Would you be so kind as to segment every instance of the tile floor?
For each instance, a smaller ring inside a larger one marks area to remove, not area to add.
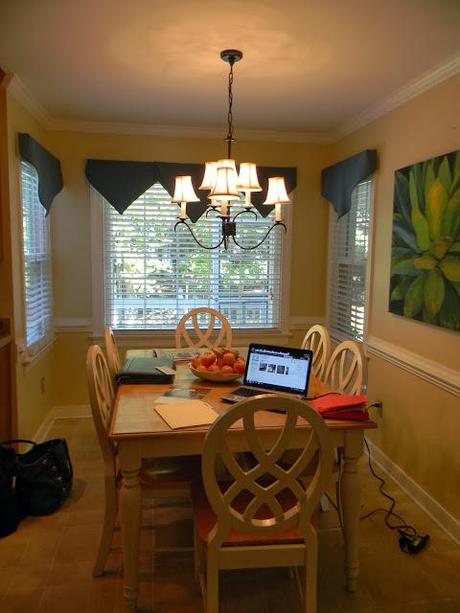
[[[16,533],[0,541],[0,612],[6,613],[123,613],[121,556],[119,545],[119,533],[114,535],[114,552],[110,555],[105,576],[93,580],[91,573],[99,538],[103,504],[102,462],[91,418],[57,420],[49,437],[67,437],[76,474],[72,498],[54,515],[23,520]],[[423,613],[460,613],[460,547],[454,543],[391,482],[386,489],[398,499],[397,510],[422,533],[431,534],[431,543],[425,552],[413,557],[399,551],[396,535],[384,526],[382,513],[363,521],[361,528],[361,573],[358,593],[350,594],[343,589],[343,553],[341,531],[329,528],[320,535],[319,613],[396,613],[404,611]],[[201,596],[193,576],[192,540],[190,510],[186,502],[172,501],[146,511],[141,540],[139,605],[142,612],[167,613],[189,613],[202,611]],[[287,570],[226,571],[221,578],[221,613],[294,613],[302,610],[294,582]],[[362,463],[363,513],[385,503],[377,491],[377,482],[370,476],[365,459]],[[324,514],[323,522],[331,527],[337,522],[332,512]],[[164,550],[175,546],[183,549],[170,552]]]

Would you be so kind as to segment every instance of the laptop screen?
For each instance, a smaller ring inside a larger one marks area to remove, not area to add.
[[[291,348],[258,344],[250,344],[248,354],[244,379],[244,384],[260,388],[303,395],[307,395],[308,386],[312,360],[312,351],[305,349]]]

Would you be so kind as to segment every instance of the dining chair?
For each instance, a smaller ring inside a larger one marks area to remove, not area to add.
[[[232,344],[232,332],[230,324],[225,316],[220,312],[214,309],[207,307],[199,307],[191,310],[184,315],[179,322],[176,329],[175,340],[176,348],[181,348],[183,342],[185,347],[198,348],[207,348],[223,346],[231,348]],[[216,323],[220,323],[220,328],[216,327]]]
[[[329,360],[331,343],[328,329],[325,326],[317,324],[309,328],[302,342],[301,347],[303,349],[310,349],[313,353],[312,373],[317,378],[322,380]]]
[[[115,402],[115,391],[112,377],[106,359],[100,347],[94,345],[88,348],[86,365],[90,402],[97,435],[103,456],[104,468],[105,503],[103,527],[98,551],[93,569],[93,576],[97,577],[103,574],[108,554],[109,554],[118,511],[118,495],[122,480],[118,469],[117,454],[117,448],[109,438],[108,434]],[[150,497],[155,498],[190,498],[190,482],[199,475],[199,461],[193,457],[185,457],[171,463],[163,463],[159,460],[144,461],[140,475],[140,482],[143,493],[149,492]]]
[[[108,366],[112,380],[115,384],[115,379],[117,374],[121,367],[121,361],[115,337],[112,330],[110,326],[105,326],[104,331],[104,340]]]
[[[333,450],[329,431],[321,416],[302,401],[269,394],[237,403],[219,416],[211,427],[205,439],[202,455],[202,483],[192,485],[192,505],[194,517],[195,547],[195,572],[200,581],[206,613],[217,613],[219,609],[219,569],[295,566],[304,567],[304,608],[309,613],[316,613],[318,538],[313,513],[331,475],[333,458]],[[272,440],[262,443],[257,432],[258,411],[282,410],[284,414],[280,428],[272,432]],[[246,440],[253,460],[250,466],[239,462],[240,455],[229,448],[227,437],[228,430],[240,419],[243,430],[242,439]],[[289,466],[280,466],[278,462],[284,451],[289,449],[301,428],[305,436],[305,444]],[[300,477],[304,469],[314,458],[318,458],[313,477],[306,486],[302,483]],[[220,482],[216,468],[222,462],[230,478],[225,482]]]
[[[332,389],[339,392],[354,395],[360,395],[363,382],[363,361],[361,351],[359,347],[354,341],[346,340],[337,345],[330,358],[326,369],[325,378],[325,383]]]

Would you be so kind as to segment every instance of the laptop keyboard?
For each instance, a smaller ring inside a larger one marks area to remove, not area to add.
[[[239,396],[248,397],[259,395],[264,393],[264,390],[257,390],[249,388],[244,387],[240,387],[232,393]]]

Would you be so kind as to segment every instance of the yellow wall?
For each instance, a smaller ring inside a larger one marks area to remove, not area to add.
[[[84,174],[85,163],[87,158],[154,161],[202,162],[223,154],[223,144],[220,140],[167,138],[102,134],[68,133],[48,133],[52,149],[60,160],[64,177],[65,189],[58,197],[53,207],[53,221],[56,231],[53,237],[56,308],[57,317],[91,317],[90,218],[89,185]],[[298,171],[298,181],[295,193],[295,203],[292,207],[293,221],[292,243],[293,269],[291,280],[291,316],[315,316],[324,312],[325,262],[326,244],[327,206],[320,197],[320,171],[326,160],[327,148],[317,145],[309,146],[281,143],[269,143],[239,142],[234,146],[237,159],[253,159],[260,165],[296,166]],[[314,261],[308,259],[304,249],[305,243],[309,245],[310,252],[315,254]],[[70,233],[65,228],[73,228]]]
[[[460,336],[456,333],[398,317],[388,312],[388,299],[394,170],[403,166],[460,148],[458,101],[460,97],[460,77],[455,77],[422,95],[331,146],[248,142],[236,143],[235,154],[238,159],[253,159],[260,165],[297,166],[298,182],[293,209],[291,297],[290,316],[313,317],[325,315],[325,299],[327,222],[328,207],[320,195],[320,171],[325,165],[367,148],[377,148],[380,164],[376,179],[375,210],[369,333],[373,336],[457,370],[459,365]],[[31,132],[60,159],[66,188],[55,199],[52,214],[53,238],[53,269],[55,289],[55,315],[59,318],[91,318],[90,197],[84,170],[86,158],[201,162],[221,155],[223,144],[217,140],[61,132],[42,133],[17,103],[11,102],[9,122],[11,134],[18,130]],[[384,403],[383,417],[372,437],[387,455],[455,516],[460,518],[460,500],[455,486],[460,476],[460,453],[454,437],[460,426],[459,399],[375,356],[369,359],[369,393],[372,399],[380,398]],[[91,333],[60,331],[51,352],[17,379],[21,390],[21,434],[30,433],[50,406],[87,403],[84,360]],[[45,376],[45,393],[41,394],[40,381]],[[296,332],[292,342],[300,342],[301,332]],[[49,377],[54,381],[51,388],[46,384]]]
[[[458,333],[391,314],[388,310],[392,224],[394,170],[460,148],[460,75],[434,88],[342,140],[336,147],[336,161],[366,148],[377,148],[379,158],[379,167],[376,177],[374,235],[369,335],[378,338],[458,371],[460,367],[460,337]],[[372,435],[374,442],[400,467],[456,517],[460,519],[460,498],[458,494],[460,479],[460,448],[457,434],[460,430],[460,399],[382,360],[371,356],[369,360],[369,393],[371,398],[384,400],[383,418],[379,420],[379,428]]]
[[[48,136],[51,149],[61,163],[65,187],[56,199],[52,210],[55,302],[55,313],[58,318],[91,318],[90,190],[84,171],[87,158],[147,161],[169,161],[200,162],[222,156],[224,144],[218,139],[186,139],[146,136],[130,136],[126,135],[50,132]],[[295,202],[292,206],[292,232],[288,239],[292,241],[292,266],[290,296],[291,303],[290,316],[318,317],[324,313],[328,206],[320,197],[320,171],[327,161],[328,148],[317,145],[307,146],[298,144],[237,142],[234,151],[237,158],[255,160],[259,165],[296,166],[298,173]],[[83,365],[88,343],[88,333],[59,333],[56,350],[56,393],[55,400],[58,405],[87,403],[86,383]],[[71,372],[65,357],[71,350]],[[307,243],[310,250],[304,250]]]
[[[11,261],[10,219],[9,210],[8,152],[7,123],[7,95],[6,86],[0,87],[0,190],[1,188],[0,198],[1,207],[0,216],[0,317],[5,318],[12,319],[13,314]]]
[[[25,334],[24,329],[24,311],[21,234],[22,230],[22,220],[19,201],[20,197],[19,182],[19,162],[17,134],[23,132],[29,133],[44,146],[48,147],[47,131],[12,97],[7,95],[9,184],[11,207],[12,253],[13,261],[15,334],[17,343],[23,343]],[[28,366],[24,366],[21,361],[17,361],[15,365],[16,376],[18,432],[21,437],[32,437],[53,406],[54,402],[54,391],[53,387],[54,375],[53,369],[54,361],[54,345],[39,356]]]

